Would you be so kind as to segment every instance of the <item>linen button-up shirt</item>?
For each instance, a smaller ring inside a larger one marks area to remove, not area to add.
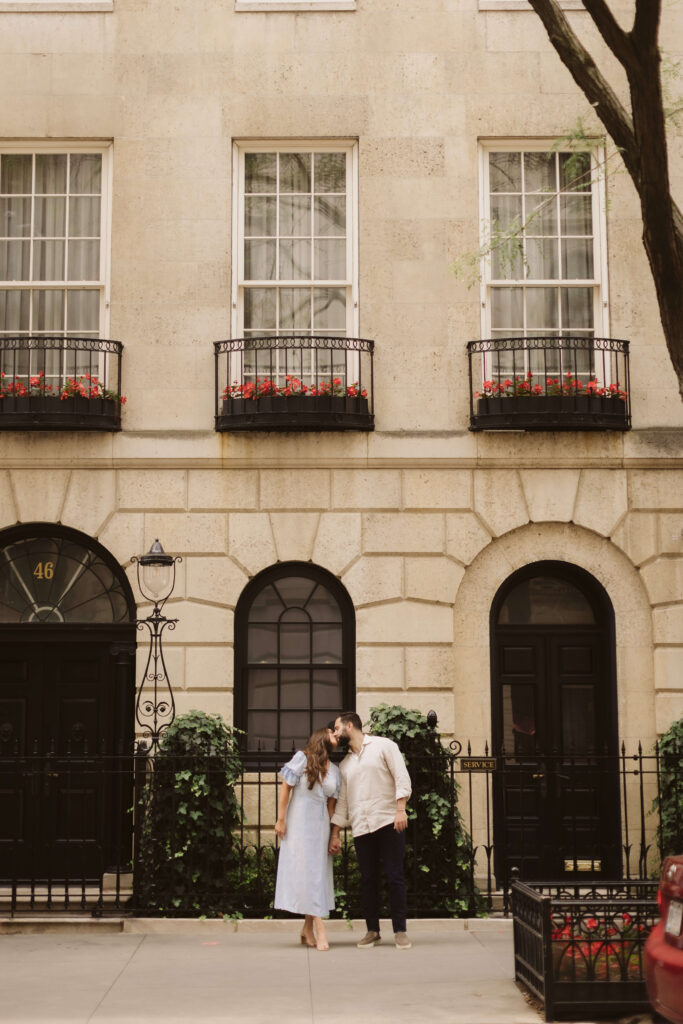
[[[350,749],[340,766],[341,774],[341,787],[332,823],[341,827],[351,826],[353,836],[366,835],[394,822],[397,800],[411,795],[411,781],[402,755],[396,743],[388,738],[364,734],[361,750],[357,755]]]

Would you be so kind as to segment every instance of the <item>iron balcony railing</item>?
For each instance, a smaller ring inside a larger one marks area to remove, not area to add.
[[[62,430],[117,431],[121,429],[121,407],[125,400],[121,393],[121,366],[123,347],[122,342],[83,337],[41,335],[37,336],[0,336],[0,430]]]
[[[557,336],[511,337],[472,341],[467,344],[469,367],[470,397],[470,430],[567,430],[586,431],[631,429],[629,341],[601,338],[561,335]]]
[[[309,335],[273,337],[252,337],[215,342],[215,427],[218,432],[254,430],[303,431],[374,430],[373,361],[374,342],[366,339]]]

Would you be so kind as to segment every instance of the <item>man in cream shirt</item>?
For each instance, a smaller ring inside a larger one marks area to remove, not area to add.
[[[362,900],[366,918],[367,933],[357,945],[361,948],[371,948],[381,941],[379,926],[380,896],[380,862],[383,862],[389,893],[395,944],[398,949],[411,949],[406,929],[406,892],[403,868],[407,824],[406,803],[411,794],[411,784],[404,760],[397,744],[387,738],[362,733],[362,719],[354,712],[345,712],[336,719],[334,731],[341,745],[348,745],[348,754],[341,763],[341,788],[332,822],[329,853],[337,853],[341,850],[340,827],[351,826],[361,877]]]

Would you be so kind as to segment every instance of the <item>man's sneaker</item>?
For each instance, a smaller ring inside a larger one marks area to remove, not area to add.
[[[406,931],[400,931],[395,933],[394,937],[395,939],[395,944],[398,949],[408,949],[412,948],[412,944],[409,939]]]
[[[357,947],[362,949],[371,948],[378,944],[381,940],[380,933],[375,931],[368,931],[364,937],[357,943]]]

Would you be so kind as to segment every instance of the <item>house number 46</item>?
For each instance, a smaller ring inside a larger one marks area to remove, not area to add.
[[[47,562],[38,562],[33,571],[33,576],[41,580],[45,579],[50,581],[54,575],[54,563],[50,561]]]

